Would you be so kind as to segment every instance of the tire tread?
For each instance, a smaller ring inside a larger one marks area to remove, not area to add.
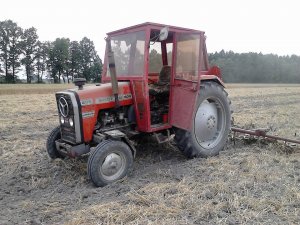
[[[46,149],[48,154],[51,159],[62,158],[64,158],[64,156],[60,154],[57,150],[55,145],[55,141],[59,139],[61,137],[60,130],[60,126],[57,126],[51,131],[47,139],[46,144]]]

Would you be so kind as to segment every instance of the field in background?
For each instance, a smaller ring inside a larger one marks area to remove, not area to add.
[[[69,83],[71,84],[0,84],[0,95],[21,94],[44,94],[53,93],[57,91],[75,87],[73,83]],[[253,89],[259,88],[259,89],[263,88],[268,89],[285,88],[285,87],[290,88],[295,88],[300,87],[300,85],[298,84],[253,84],[255,83],[249,84],[244,84],[228,83],[230,84],[226,84],[226,88],[230,90],[233,89],[245,89],[246,92],[248,88],[255,88]],[[88,85],[94,85],[92,84],[85,84]]]
[[[74,88],[74,83],[69,83],[71,84],[0,84],[0,95],[21,94],[45,94],[52,93],[56,91],[62,90],[70,88]],[[242,84],[228,83],[230,84],[226,84],[226,88],[229,89],[237,89],[252,88],[256,89],[257,88],[273,88],[275,89],[279,87],[279,88],[290,87],[300,87],[300,85],[298,84],[253,84],[255,83],[249,84]],[[89,85],[94,85],[92,84],[86,84]]]
[[[255,143],[247,146],[241,141],[237,141],[235,145],[231,142],[219,156],[213,158],[186,160],[176,148],[170,145],[158,146],[154,143],[139,145],[133,169],[129,177],[124,180],[102,188],[96,188],[87,180],[86,171],[87,158],[59,160],[51,161],[46,154],[45,143],[48,134],[58,123],[54,93],[58,90],[73,87],[73,85],[0,85],[0,224],[148,224],[298,224],[300,216],[300,146],[292,149],[278,143]],[[229,84],[227,90],[232,103],[234,121],[237,126],[249,128],[265,127],[270,129],[270,133],[291,138],[300,139],[300,85],[247,85]]]
[[[235,84],[229,84],[227,90],[232,103],[234,122],[237,126],[248,128],[252,128],[254,126],[257,128],[266,128],[270,129],[270,134],[282,136],[286,136],[291,138],[295,137],[300,139],[300,118],[299,114],[300,110],[300,85],[286,84],[279,85],[271,84],[256,84],[258,85],[250,84],[247,85],[243,84],[239,85]]]
[[[54,93],[57,91],[69,88],[74,88],[74,84],[0,84],[0,95],[4,95],[21,94],[43,94]]]

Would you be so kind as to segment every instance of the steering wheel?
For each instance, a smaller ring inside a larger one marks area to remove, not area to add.
[[[151,84],[156,84],[158,82],[152,79],[148,78],[148,82]]]

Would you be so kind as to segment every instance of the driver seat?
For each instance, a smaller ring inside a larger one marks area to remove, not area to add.
[[[161,70],[159,74],[159,76],[158,83],[161,84],[166,84],[170,83],[171,70],[171,66],[165,65],[164,65]]]

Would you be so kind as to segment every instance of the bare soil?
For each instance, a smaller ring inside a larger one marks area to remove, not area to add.
[[[166,144],[160,146],[151,142],[138,145],[138,152],[133,169],[126,179],[102,188],[95,188],[87,178],[86,171],[87,156],[78,159],[50,160],[47,155],[45,145],[48,134],[58,123],[54,94],[55,88],[36,92],[26,91],[27,87],[21,90],[2,91],[0,98],[0,224],[146,224],[300,224],[300,146],[290,147],[281,143],[260,141],[248,144],[237,134],[238,139],[234,142],[229,140],[228,146],[215,158],[186,160],[174,145]],[[300,86],[255,85],[247,86],[230,85],[227,90],[232,101],[234,112],[233,117],[236,125],[242,127],[268,127],[271,133],[291,138],[300,139]]]

